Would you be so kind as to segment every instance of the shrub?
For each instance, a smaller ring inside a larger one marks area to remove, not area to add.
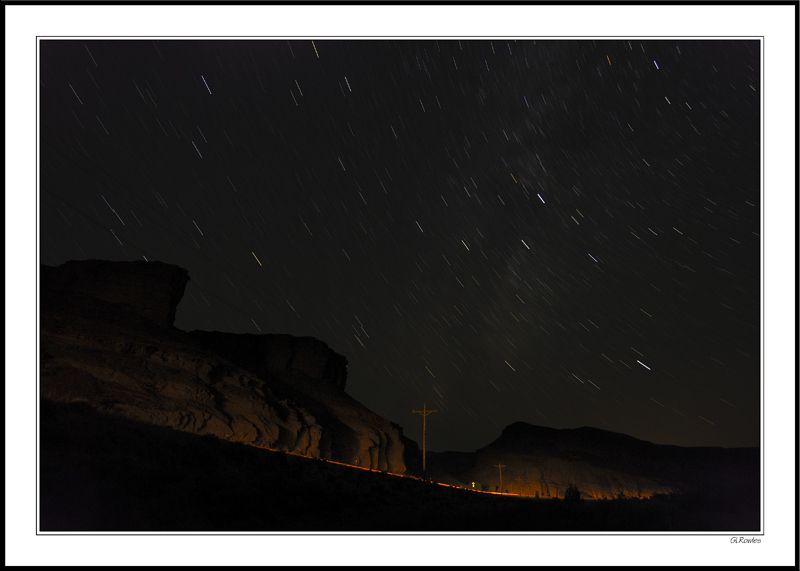
[[[568,502],[576,502],[581,500],[581,493],[577,487],[574,484],[570,483],[567,488],[564,495],[564,500]]]

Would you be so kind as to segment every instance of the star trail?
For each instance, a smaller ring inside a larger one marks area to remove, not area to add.
[[[191,279],[175,319],[177,328],[315,336],[349,359],[347,392],[421,442],[422,425],[411,411],[425,403],[439,412],[428,420],[427,439],[429,450],[474,450],[488,444],[515,420],[558,428],[594,426],[658,443],[694,446],[756,446],[760,443],[761,55],[758,40],[581,40],[447,39],[43,40],[40,45],[40,260],[54,266],[71,259],[158,260],[188,268]]]

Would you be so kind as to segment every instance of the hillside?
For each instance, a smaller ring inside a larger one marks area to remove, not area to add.
[[[170,531],[299,532],[322,531],[359,532],[442,532],[631,531],[743,531],[757,529],[758,523],[733,510],[676,496],[650,500],[611,500],[571,503],[561,500],[497,495],[447,487],[385,472],[365,470],[226,441],[210,435],[201,436],[99,412],[85,403],[57,403],[45,399],[41,401],[40,498],[40,529],[45,532],[70,531]]]
[[[569,484],[577,485],[585,499],[606,499],[619,497],[649,497],[654,494],[697,493],[722,499],[726,497],[757,511],[760,496],[759,465],[759,450],[755,448],[729,449],[657,445],[628,436],[590,427],[574,429],[555,429],[518,422],[509,425],[495,441],[473,453],[453,453],[431,454],[429,461],[432,473],[445,481],[465,483],[476,481],[493,488],[500,485],[500,471],[497,465],[502,464],[503,488],[524,495],[547,497],[562,497]]]

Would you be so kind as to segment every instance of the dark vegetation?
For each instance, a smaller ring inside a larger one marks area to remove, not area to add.
[[[692,492],[640,499],[581,501],[511,497],[476,493],[383,473],[360,470],[312,459],[288,455],[101,414],[87,405],[56,403],[42,399],[40,414],[40,530],[45,531],[206,531],[282,531],[417,532],[436,531],[473,532],[580,531],[743,531],[759,529],[757,506],[740,506],[728,498],[721,502],[713,493],[713,482]]]
[[[569,484],[565,492],[564,497],[564,501],[571,503],[581,501],[581,493],[577,487],[573,484]]]

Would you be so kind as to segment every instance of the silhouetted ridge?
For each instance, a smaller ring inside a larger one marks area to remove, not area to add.
[[[123,312],[145,317],[160,325],[173,326],[178,304],[182,298],[189,279],[188,271],[175,265],[154,261],[113,262],[106,260],[86,260],[82,261],[69,261],[57,267],[41,265],[40,269],[42,304],[52,300],[60,305],[59,310],[78,307],[85,311],[97,313],[97,309],[90,304],[98,300],[125,306]],[[46,305],[43,310],[50,310],[52,306]]]
[[[570,483],[576,485],[586,498],[644,497],[677,492],[689,492],[715,496],[728,495],[744,498],[752,505],[758,505],[760,451],[756,448],[727,449],[714,447],[684,447],[656,444],[594,427],[558,429],[516,422],[504,428],[496,440],[472,454],[433,453],[429,462],[433,472],[467,485],[477,482],[481,485],[500,486],[500,471],[497,464],[502,464],[503,488],[515,493],[548,497],[561,497]]]

